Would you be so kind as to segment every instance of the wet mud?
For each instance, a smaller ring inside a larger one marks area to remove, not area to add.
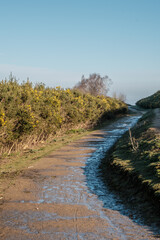
[[[118,120],[100,130],[95,131],[79,140],[69,144],[43,158],[35,164],[31,166],[18,177],[14,183],[6,192],[4,202],[0,206],[0,239],[5,240],[40,240],[44,239],[47,240],[56,239],[54,240],[66,239],[71,240],[88,239],[113,239],[156,239],[153,230],[146,226],[135,221],[127,216],[127,210],[116,194],[112,193],[104,184],[101,178],[98,177],[98,167],[106,152],[123,133],[130,127],[135,124],[140,116],[129,116]]]

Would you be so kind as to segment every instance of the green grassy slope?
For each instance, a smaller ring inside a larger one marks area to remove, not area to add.
[[[104,175],[109,173],[106,172],[111,170],[111,181],[115,188],[123,190],[125,188],[130,188],[130,181],[137,188],[137,192],[139,191],[146,192],[153,197],[159,202],[160,200],[160,136],[158,135],[150,128],[153,116],[153,113],[147,113],[138,123],[136,127],[131,130],[131,134],[125,133],[123,137],[117,142],[112,150],[108,156],[102,161],[101,168],[103,169]],[[133,189],[130,193],[133,194]]]
[[[157,91],[156,93],[150,96],[140,100],[136,103],[138,106],[145,108],[160,108],[160,91]]]

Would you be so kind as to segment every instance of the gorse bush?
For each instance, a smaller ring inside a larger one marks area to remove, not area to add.
[[[108,117],[118,112],[123,112],[127,110],[127,106],[122,102],[108,97],[100,96],[93,96],[89,94],[84,94],[74,89],[73,90],[69,89],[64,90],[59,87],[55,88],[50,88],[46,87],[42,84],[38,84],[33,87],[31,82],[28,81],[21,84],[15,78],[11,76],[9,80],[1,81],[0,84],[0,149],[2,154],[7,151],[11,151],[17,150],[18,146],[21,148],[25,148],[30,144],[34,144],[40,141],[45,140],[49,137],[56,134],[59,129],[70,129],[74,126],[84,123],[88,125],[92,124],[93,125],[97,123],[104,115]]]
[[[157,91],[156,93],[148,97],[142,99],[137,102],[136,104],[141,107],[146,108],[160,108],[160,91]]]

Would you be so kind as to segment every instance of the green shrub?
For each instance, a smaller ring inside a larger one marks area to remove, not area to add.
[[[127,106],[122,102],[112,98],[101,96],[93,96],[89,94],[83,94],[77,90],[68,89],[64,90],[59,87],[55,88],[48,88],[43,85],[45,84],[38,84],[33,87],[29,81],[19,84],[16,79],[11,74],[9,80],[1,81],[0,84],[0,145],[1,153],[15,144],[15,142],[20,143],[25,142],[29,136],[33,136],[34,142],[37,137],[37,141],[43,138],[47,139],[50,135],[54,135],[60,128],[69,128],[69,126],[77,126],[77,124],[86,123],[94,125],[104,114],[106,115],[111,113],[115,114],[119,111],[123,112],[127,110]]]

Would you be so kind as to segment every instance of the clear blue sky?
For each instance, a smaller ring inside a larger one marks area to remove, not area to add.
[[[21,80],[26,80],[28,76],[32,82],[42,82],[49,86],[73,87],[81,78],[83,73],[86,77],[91,73],[100,73],[102,76],[107,75],[112,79],[113,83],[110,90],[110,94],[114,92],[126,94],[128,102],[132,103],[143,97],[147,96],[160,89],[160,0],[30,0],[26,1],[18,0],[0,0],[0,80],[8,77],[10,72]]]

